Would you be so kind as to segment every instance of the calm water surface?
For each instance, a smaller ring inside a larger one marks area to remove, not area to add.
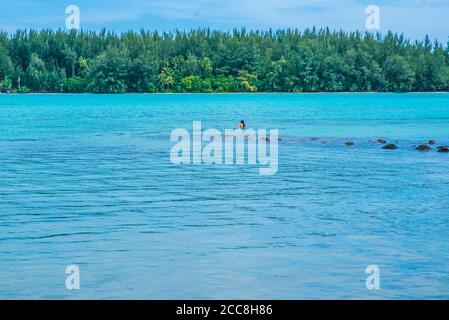
[[[449,144],[449,94],[289,95],[0,95],[0,298],[95,298],[202,299],[251,298],[255,299],[396,298],[449,298],[449,155],[435,152],[421,153],[413,149],[413,145],[433,139],[440,145]],[[177,127],[191,130],[193,120],[202,120],[203,128],[232,129],[240,119],[245,119],[250,128],[278,128],[283,141],[279,144],[279,170],[276,176],[259,176],[257,166],[173,166],[170,161],[170,132]],[[65,267],[74,264],[81,268],[81,290],[68,291],[65,287]],[[365,286],[365,267],[377,264],[381,271],[381,290],[368,291]],[[397,143],[400,149],[390,152],[368,141],[380,138]],[[344,145],[348,139],[356,143],[352,148]]]

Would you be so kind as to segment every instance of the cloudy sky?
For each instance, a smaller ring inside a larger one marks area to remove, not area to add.
[[[366,7],[371,4],[379,6],[381,10],[381,33],[390,30],[404,33],[408,38],[421,39],[427,34],[444,42],[449,41],[449,0],[394,0],[390,1],[380,0],[200,0],[0,0],[0,27],[3,31],[12,32],[19,28],[65,28],[65,8],[69,5],[77,5],[81,12],[81,25],[82,29],[98,30],[104,27],[117,31],[145,29],[168,31],[178,29],[188,29],[202,27],[224,30],[243,27],[250,29],[285,28],[285,27],[302,29],[313,26],[347,30],[365,30]]]

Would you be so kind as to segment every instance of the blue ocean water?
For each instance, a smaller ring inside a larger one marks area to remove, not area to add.
[[[320,299],[449,298],[449,155],[436,152],[417,152],[413,146],[435,138],[436,146],[449,144],[449,94],[318,94],[198,95],[0,95],[0,298],[98,299]],[[250,128],[278,129],[282,140],[279,144],[279,170],[275,176],[259,176],[258,166],[188,165],[175,166],[170,161],[170,132],[177,128],[192,129],[192,121],[201,120],[204,128],[233,129],[242,118]],[[78,265],[81,273],[81,290],[66,290],[67,265]],[[376,264],[380,269],[380,290],[367,290],[365,268]],[[383,150],[381,144],[369,142],[380,138],[399,145],[399,150]],[[344,143],[350,140],[356,144],[348,148]]]

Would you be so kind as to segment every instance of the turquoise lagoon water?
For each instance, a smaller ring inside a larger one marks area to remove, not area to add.
[[[327,94],[315,95],[266,94],[249,95],[0,95],[0,298],[87,299],[93,298],[186,299],[318,299],[449,298],[449,154],[417,152],[412,146],[435,138],[437,145],[449,144],[449,94]],[[203,128],[232,129],[243,118],[251,128],[279,129],[282,140],[279,145],[279,172],[274,176],[259,176],[258,166],[190,165],[174,166],[170,161],[170,132],[177,127],[191,130],[193,120],[202,120]],[[367,291],[365,267],[377,264],[381,273],[381,290]],[[80,267],[81,290],[67,290],[65,268],[74,264]],[[380,138],[399,144],[399,150],[390,151],[368,141]],[[356,143],[351,148],[344,145],[348,139]]]

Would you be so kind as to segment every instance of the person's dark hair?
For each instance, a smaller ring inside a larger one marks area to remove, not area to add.
[[[243,128],[246,128],[246,124],[245,124],[244,120],[241,120],[240,122],[243,126]]]

